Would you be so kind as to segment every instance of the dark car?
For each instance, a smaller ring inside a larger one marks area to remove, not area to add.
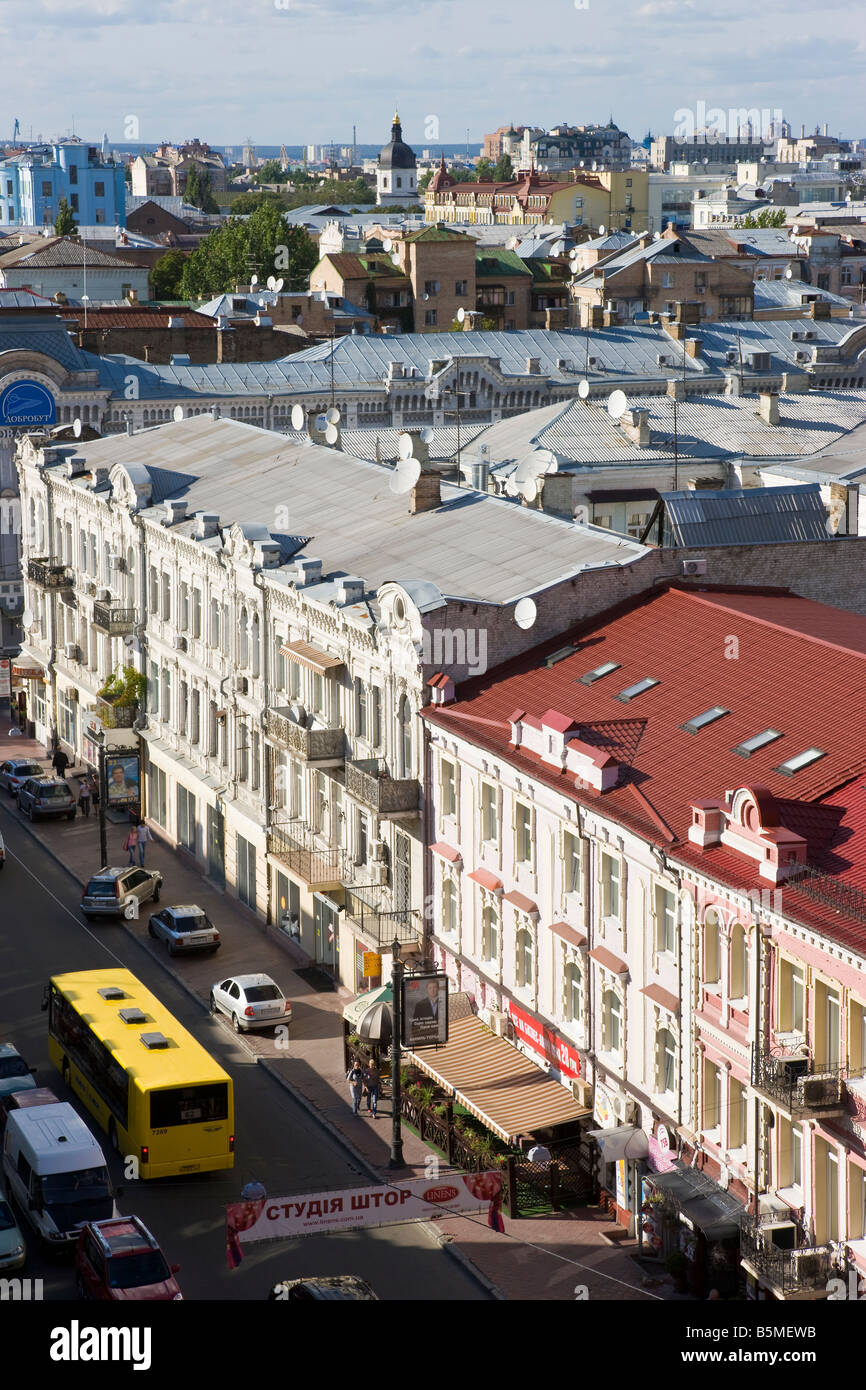
[[[346,1275],[347,1276],[324,1276],[282,1281],[273,1286],[268,1295],[268,1301],[379,1301],[378,1296],[366,1282],[358,1277]]]
[[[132,1216],[87,1223],[83,1226],[77,1243],[75,1258],[76,1286],[81,1299],[108,1301],[178,1301],[183,1297],[174,1276],[180,1270],[178,1265],[169,1266],[155,1238],[138,1217]]]
[[[122,916],[128,919],[137,918],[140,904],[147,901],[159,902],[163,877],[160,872],[130,865],[118,868],[104,867],[87,882],[80,904],[83,915],[89,919],[100,916]]]
[[[20,1091],[36,1088],[37,1083],[28,1065],[15,1046],[10,1043],[0,1044],[0,1097]]]
[[[19,809],[33,821],[45,817],[65,815],[69,820],[74,820],[76,813],[76,802],[68,785],[64,779],[43,776],[29,778],[20,785],[17,794],[17,802]]]

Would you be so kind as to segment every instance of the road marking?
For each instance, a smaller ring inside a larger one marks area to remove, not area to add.
[[[37,877],[21,858],[7,847],[7,857],[17,861],[21,867],[58,906],[67,915],[75,922],[77,926],[97,944],[122,968],[126,968],[123,961],[98,937]]]

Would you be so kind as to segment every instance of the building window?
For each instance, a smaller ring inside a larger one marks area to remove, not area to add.
[[[499,926],[499,919],[496,911],[492,906],[487,906],[483,909],[482,918],[482,958],[488,962],[494,962],[498,960]]]
[[[169,722],[171,718],[171,673],[168,668],[164,668],[162,672],[162,683],[160,709],[160,717],[165,722]]]
[[[778,1025],[780,1031],[803,1035],[805,1031],[805,977],[803,967],[783,958],[780,963],[779,976],[779,992]]]
[[[662,288],[673,288],[673,274],[669,271],[664,271],[662,275]]]
[[[194,795],[185,788],[178,784],[177,791],[177,834],[179,843],[190,852],[194,854],[196,850],[196,804]]]
[[[167,825],[166,773],[151,762],[149,762],[149,794],[148,803],[150,816],[164,829]]]
[[[97,198],[104,198],[105,194],[105,185],[103,181],[96,181],[94,184],[94,196]]]
[[[150,613],[157,618],[159,611],[159,592],[158,577],[156,569],[151,566],[148,573],[148,608]]]
[[[200,639],[202,634],[202,597],[200,589],[192,588],[192,635],[194,639]]]
[[[747,978],[748,962],[747,941],[745,929],[741,924],[737,923],[733,926],[731,940],[729,998],[739,1000],[745,998],[747,991]]]
[[[677,945],[676,910],[676,900],[673,892],[664,888],[660,885],[656,885],[655,892],[656,953],[675,954]]]
[[[602,852],[601,860],[602,915],[606,917],[619,918],[620,912],[620,864],[617,858],[609,854]]]
[[[660,1094],[674,1094],[676,1090],[676,1039],[669,1029],[663,1028],[658,1031],[656,1042],[656,1091]]]
[[[76,193],[71,193],[70,198],[70,210],[74,213],[79,211],[79,195]]]
[[[837,1151],[821,1138],[816,1136],[814,1146],[814,1181],[815,1211],[814,1218],[817,1244],[823,1244],[839,1240],[839,1165]]]
[[[851,998],[849,1002],[848,1016],[849,1020],[849,1050],[848,1054],[849,1068],[852,1075],[861,1075],[866,1069],[866,1006]]]
[[[581,850],[579,838],[570,832],[565,832],[563,838],[563,890],[565,894],[580,894],[581,888]]]
[[[161,577],[161,617],[163,621],[169,621],[171,617],[171,588],[170,577],[167,573],[163,573]]]
[[[189,694],[188,685],[186,681],[181,680],[179,684],[178,719],[178,732],[185,737],[187,730],[188,709],[189,701]]]
[[[721,1069],[705,1058],[703,1072],[703,1113],[702,1126],[705,1131],[713,1131],[719,1128],[721,1121]]]
[[[516,932],[515,946],[516,950],[515,969],[515,976],[518,987],[530,989],[533,983],[533,964],[534,942],[532,933],[526,928],[521,928]]]
[[[256,853],[254,845],[244,839],[239,834],[236,838],[237,850],[237,884],[239,900],[254,910],[256,906]]]
[[[801,1126],[777,1113],[776,1120],[779,1133],[778,1166],[778,1186],[786,1188],[791,1187],[802,1187],[802,1177],[803,1132]]]
[[[413,762],[411,709],[408,698],[404,694],[400,700],[398,709],[400,766],[399,775],[403,778],[411,778]]]
[[[219,741],[217,711],[217,706],[215,700],[210,700],[208,710],[208,755],[214,758],[218,757]]]
[[[68,692],[59,692],[58,697],[58,705],[61,740],[74,748],[76,743],[76,728],[77,706]]]
[[[181,582],[179,588],[179,612],[177,625],[179,630],[184,633],[188,633],[190,626],[190,612],[189,587],[186,582]]]
[[[452,880],[445,879],[442,886],[442,931],[445,936],[456,936],[458,931],[457,898],[456,886]]]
[[[159,669],[157,663],[150,661],[148,670],[147,693],[147,704],[148,712],[156,716],[159,714]]]
[[[193,688],[191,695],[191,706],[189,736],[190,742],[194,745],[199,744],[200,734],[200,722],[201,700],[200,692],[197,688]]]
[[[443,817],[453,817],[456,813],[456,771],[454,763],[442,758],[440,765],[441,812]]]
[[[617,993],[609,988],[604,991],[602,1003],[602,1046],[608,1053],[619,1053],[622,1045],[622,1003]]]
[[[246,608],[242,607],[240,615],[239,628],[239,665],[241,669],[247,669],[249,665],[249,637],[248,622]]]
[[[370,691],[371,701],[371,728],[370,741],[373,748],[380,748],[382,740],[382,722],[381,718],[382,704],[382,692],[380,687],[372,686]]]
[[[436,326],[437,322],[437,311],[434,309],[425,311],[425,326]]]
[[[312,708],[314,712],[320,715],[324,714],[325,696],[325,687],[323,675],[315,671],[312,676],[311,685],[311,698]]]
[[[703,932],[704,953],[703,958],[703,978],[705,984],[717,984],[721,977],[721,953],[720,930],[718,916],[714,909],[708,909],[706,913]]]
[[[355,690],[355,728],[357,737],[366,740],[368,736],[368,697],[366,683],[361,679],[356,677],[354,682]]]
[[[424,293],[431,296],[438,294],[440,286],[438,281],[432,280],[426,280],[424,286]]]
[[[744,1147],[746,1143],[746,1117],[747,1113],[746,1086],[731,1075],[729,1079],[728,1098],[727,1133],[727,1146],[729,1150],[736,1150]]]
[[[481,790],[481,835],[484,842],[497,845],[499,837],[498,806],[497,789],[492,784],[482,783]]]
[[[256,732],[252,732],[250,736],[250,753],[251,757],[250,782],[252,790],[258,790],[260,786],[261,774],[261,748],[260,735]]]
[[[840,1064],[840,1029],[841,1007],[839,994],[819,979],[815,984],[814,991],[815,1036],[813,1053],[815,1061],[815,1070],[835,1069]]]
[[[468,292],[468,282],[465,280],[459,280],[455,282],[455,296],[465,297]]]
[[[75,164],[71,164],[68,170],[69,183],[73,185],[77,184],[78,180],[78,169]]]
[[[214,651],[220,650],[220,603],[215,599],[211,599],[210,608],[210,644]]]
[[[518,801],[515,808],[515,857],[518,863],[532,862],[532,809]]]
[[[570,962],[566,966],[564,972],[564,1017],[568,1022],[578,1023],[582,1020],[583,988],[582,970],[578,962]]]

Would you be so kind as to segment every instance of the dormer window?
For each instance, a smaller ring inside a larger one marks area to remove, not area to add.
[[[729,713],[726,708],[716,706],[690,719],[680,726],[683,730],[695,735],[701,730]]]
[[[591,685],[596,681],[612,673],[620,668],[620,664],[612,661],[604,664],[585,674],[579,678],[579,682],[585,685]]]

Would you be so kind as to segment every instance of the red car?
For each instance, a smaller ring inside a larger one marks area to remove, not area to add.
[[[174,1276],[179,1269],[179,1265],[168,1265],[156,1240],[139,1218],[132,1216],[87,1223],[81,1230],[75,1254],[76,1284],[81,1299],[109,1301],[178,1301],[183,1297]]]

